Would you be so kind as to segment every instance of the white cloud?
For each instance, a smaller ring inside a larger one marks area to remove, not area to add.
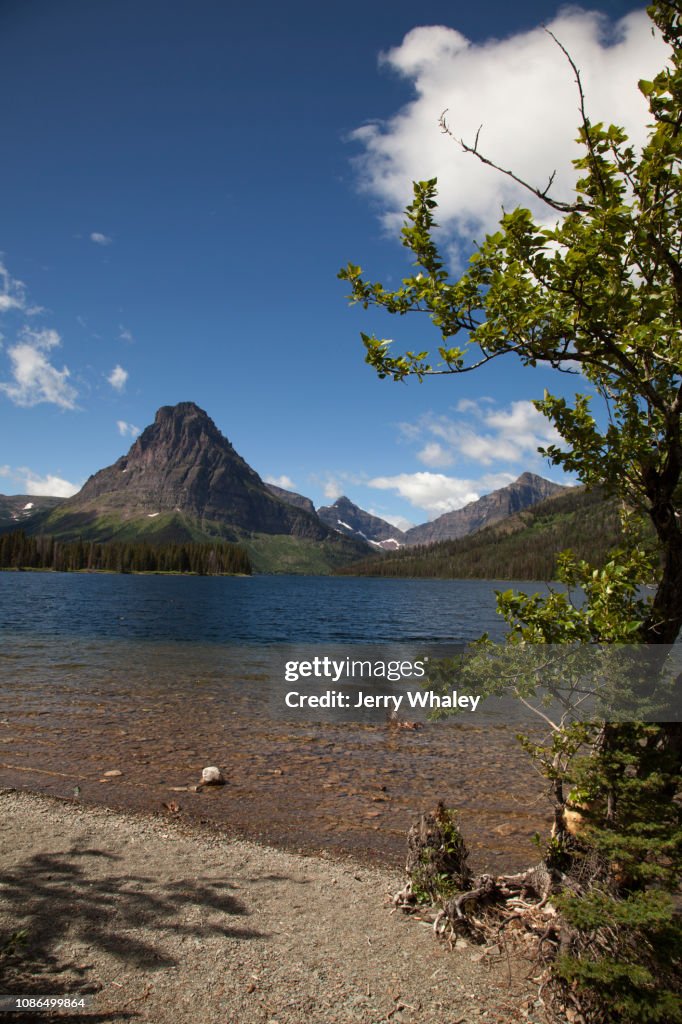
[[[456,411],[461,413],[472,412],[477,412],[480,407],[480,402],[486,399],[480,399],[476,401],[464,398],[458,401],[455,406]]]
[[[61,339],[56,331],[48,329],[34,331],[25,326],[20,333],[18,343],[7,350],[11,365],[11,371],[14,379],[12,383],[4,382],[0,383],[0,391],[4,392],[16,405],[30,407],[43,402],[52,403],[67,409],[74,409],[77,395],[76,389],[67,381],[71,373],[65,365],[60,371],[50,363],[47,353],[61,344]]]
[[[49,474],[43,477],[36,476],[26,481],[26,493],[30,495],[51,495],[56,497],[67,498],[78,492],[81,487],[54,475]]]
[[[310,474],[309,481],[316,487],[321,488],[325,497],[332,502],[344,494],[348,494],[349,490],[354,486],[364,486],[368,480],[365,473],[355,473],[344,470],[329,470],[322,475]]]
[[[486,424],[498,431],[500,435],[510,438],[521,453],[535,451],[540,446],[544,446],[549,443],[560,443],[560,436],[551,422],[528,401],[514,401],[507,410],[491,410],[484,413],[483,418]]]
[[[17,483],[20,489],[19,493],[25,493],[32,496],[41,495],[47,495],[64,498],[70,497],[80,490],[81,485],[72,483],[54,474],[39,475],[27,467],[20,467],[9,473]]]
[[[393,491],[427,514],[431,518],[462,507],[482,495],[511,482],[524,470],[541,470],[541,457],[536,449],[552,444],[561,444],[561,439],[552,424],[527,400],[515,401],[507,406],[499,406],[490,398],[461,400],[454,408],[463,415],[451,416],[427,414],[414,423],[399,424],[400,435],[410,442],[424,445],[417,453],[417,459],[434,468],[458,462],[468,462],[466,475],[454,476],[426,471],[376,477],[368,482],[370,487]],[[479,475],[483,467],[491,467],[491,471]]]
[[[296,487],[295,483],[287,475],[283,474],[277,477],[273,476],[267,476],[264,478],[266,482],[278,487],[295,492]]]
[[[434,468],[451,464],[459,457],[487,466],[500,462],[528,465],[539,460],[538,449],[552,444],[561,445],[561,438],[553,425],[527,400],[514,401],[508,407],[500,407],[488,399],[478,401],[462,400],[455,406],[469,415],[458,417],[424,415],[416,424],[400,424],[401,435],[416,443],[427,442],[416,456],[425,464]]]
[[[372,508],[366,509],[370,514],[378,517],[401,530],[406,531],[416,525],[414,522],[401,515],[387,514]]]
[[[418,424],[406,422],[402,422],[397,425],[401,435],[406,441],[411,442],[419,440],[422,436],[422,427]]]
[[[433,468],[444,467],[452,464],[453,460],[453,455],[444,449],[440,443],[436,442],[429,442],[424,447],[417,455],[417,458],[426,465]]]
[[[405,473],[392,476],[374,478],[369,481],[369,486],[383,490],[392,490],[407,500],[415,507],[426,511],[433,518],[460,508],[477,499],[483,494],[512,482],[515,476],[508,473],[489,474],[477,480],[459,478],[427,472]]]
[[[57,331],[49,328],[34,330],[24,326],[20,333],[20,337],[24,340],[45,351],[61,346],[61,338]]]
[[[119,339],[129,343],[131,343],[134,341],[134,337],[131,331],[123,325],[119,323]]]
[[[127,381],[129,375],[127,371],[119,365],[116,365],[107,378],[106,378],[108,382],[115,390],[122,391]]]
[[[0,313],[5,313],[13,309],[26,311],[26,292],[25,285],[20,280],[13,278],[0,258]]]
[[[141,432],[140,428],[123,420],[116,420],[117,426],[120,435],[124,437],[128,436],[135,439]]]
[[[98,232],[91,232],[89,237],[92,242],[98,245],[103,246],[107,246],[111,244],[113,240],[112,238],[102,233]]]
[[[411,196],[411,181],[439,177],[440,204],[437,220],[448,232],[460,236],[467,246],[497,225],[502,206],[531,205],[537,215],[547,217],[547,209],[507,178],[462,152],[456,143],[438,130],[438,116],[447,107],[447,118],[454,134],[472,143],[481,124],[480,149],[494,161],[543,189],[554,169],[558,172],[552,194],[567,199],[576,176],[570,162],[581,153],[577,145],[578,101],[572,70],[550,36],[541,28],[474,45],[452,27],[426,26],[412,29],[398,46],[380,57],[383,64],[414,84],[415,98],[384,123],[367,124],[353,134],[364,150],[357,162],[362,185],[383,201],[386,225],[393,227]],[[548,25],[580,67],[590,118],[624,126],[636,147],[643,143],[650,118],[636,81],[656,75],[670,51],[650,30],[651,24],[643,10],[632,11],[612,27],[603,15],[567,6]]]
[[[329,478],[324,485],[323,492],[326,498],[332,501],[334,501],[343,494],[343,488],[339,481],[335,478]]]

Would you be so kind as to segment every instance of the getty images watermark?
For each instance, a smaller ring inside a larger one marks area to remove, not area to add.
[[[415,689],[409,688],[403,692],[387,691],[384,686],[413,680],[418,683],[426,678],[429,658],[414,660],[355,659],[350,657],[338,659],[328,656],[316,656],[308,660],[288,660],[284,667],[285,683],[304,683],[301,687],[284,691],[284,705],[291,710],[333,709],[358,711],[364,709],[374,710],[379,709],[397,713],[402,709],[421,710],[463,710],[476,711],[480,697],[452,690],[448,693],[436,693],[425,688]],[[340,688],[313,689],[312,680],[327,682]],[[357,688],[357,680],[366,681],[372,685],[371,691]]]
[[[455,712],[477,712],[477,719],[510,725],[521,717],[550,724],[568,715],[569,720],[623,722],[682,722],[682,645],[562,645],[490,643],[486,645],[419,644],[414,642],[397,645],[337,645],[321,651],[313,645],[285,645],[271,649],[261,669],[269,681],[270,711],[276,717],[305,719],[311,721],[378,721],[412,711],[411,718],[423,719]]]

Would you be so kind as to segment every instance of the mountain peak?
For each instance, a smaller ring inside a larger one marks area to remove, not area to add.
[[[322,541],[330,532],[309,509],[286,504],[271,493],[260,477],[235,450],[206,412],[192,402],[182,402],[172,406],[161,406],[154,420],[133,443],[127,454],[89,479],[78,494],[64,503],[64,511],[114,517],[123,521],[134,519],[145,521],[166,514],[188,516],[211,534],[239,531],[292,535]]]
[[[189,401],[187,402],[180,402],[173,406],[163,406],[158,409],[155,416],[155,422],[159,423],[169,419],[181,419],[195,417],[199,417],[213,422],[205,411],[193,402]]]
[[[201,452],[208,453],[212,450],[220,450],[228,456],[239,461],[255,477],[259,480],[256,475],[239,457],[228,440],[224,437],[208,414],[193,402],[184,402],[171,406],[162,406],[156,413],[154,420],[133,443],[126,458],[131,470],[136,460],[144,455],[147,461],[153,457],[159,464],[195,461],[201,457]]]
[[[513,483],[514,484],[528,486],[541,485],[545,485],[552,482],[547,480],[545,478],[525,470]]]
[[[382,519],[367,512],[359,507],[346,496],[342,495],[334,501],[332,505],[319,508],[317,513],[320,520],[328,526],[340,533],[374,543],[402,538],[402,531]]]
[[[191,427],[198,434],[203,430],[222,441],[227,441],[218,429],[215,423],[207,413],[193,402],[182,402],[172,406],[163,406],[158,409],[153,422],[144,432],[154,431],[158,428],[176,431]]]

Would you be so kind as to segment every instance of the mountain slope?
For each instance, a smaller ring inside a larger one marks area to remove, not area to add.
[[[265,486],[275,497],[296,507],[301,508],[315,515],[315,509],[312,500],[295,492],[287,490],[271,483],[266,483]]]
[[[525,471],[515,482],[490,493],[458,510],[446,513],[433,521],[415,527],[407,531],[404,536],[405,545],[411,546],[455,539],[466,536],[524,510],[554,495],[565,493],[570,489]]]
[[[13,529],[25,529],[29,524],[38,518],[42,519],[65,499],[51,496],[8,495],[0,495],[0,530]]]

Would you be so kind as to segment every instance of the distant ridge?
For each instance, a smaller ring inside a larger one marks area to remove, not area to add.
[[[369,546],[390,551],[464,537],[513,516],[547,498],[571,490],[525,471],[516,481],[458,509],[405,532],[359,507],[345,495],[316,512],[310,498],[265,482],[236,451],[205,411],[191,401],[159,408],[153,421],[132,444],[127,454],[90,477],[78,494],[66,499],[20,495],[0,498],[0,533],[20,527],[30,534],[46,533],[60,540],[139,542],[166,544],[222,539],[245,543],[257,571],[327,572],[368,555]]]

